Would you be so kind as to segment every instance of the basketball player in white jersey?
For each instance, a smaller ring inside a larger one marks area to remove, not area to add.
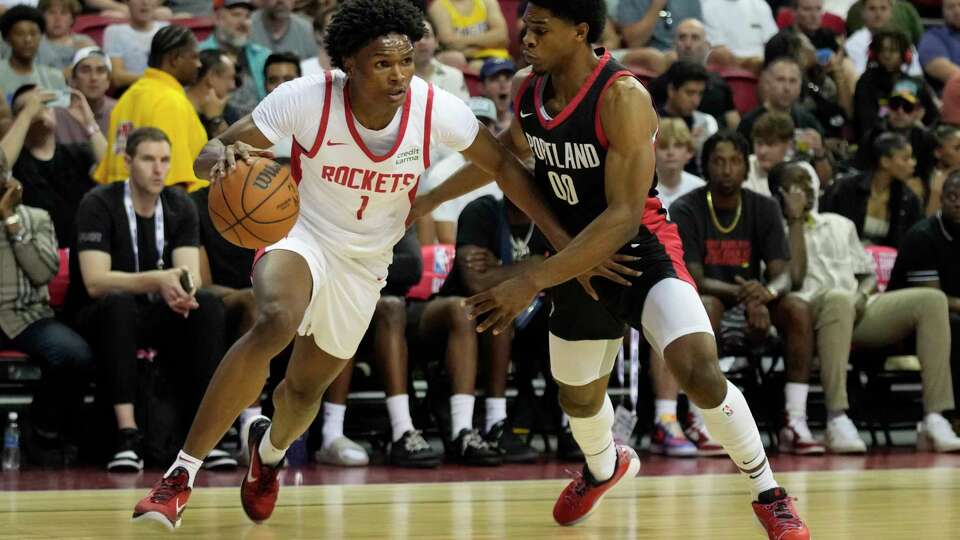
[[[336,70],[284,83],[267,97],[251,114],[230,127],[224,134],[208,143],[194,164],[198,176],[217,181],[241,159],[248,160],[285,137],[294,137],[290,168],[300,189],[300,217],[287,238],[267,248],[253,269],[253,287],[260,313],[254,326],[227,353],[210,384],[179,457],[145,498],[138,503],[132,518],[158,521],[170,529],[178,526],[200,464],[242,410],[259,394],[267,377],[269,361],[294,339],[294,349],[285,378],[273,394],[276,411],[272,421],[262,417],[252,424],[249,435],[250,465],[241,487],[241,503],[250,520],[261,523],[272,515],[279,489],[277,475],[287,447],[307,429],[317,413],[325,389],[354,354],[372,316],[392,258],[392,247],[402,236],[421,173],[429,166],[430,146],[440,143],[462,152],[465,157],[502,181],[504,191],[538,222],[551,242],[570,241],[542,202],[533,196],[532,180],[517,159],[482,128],[464,102],[414,76],[413,43],[423,35],[422,14],[409,0],[346,0],[328,27],[325,46]],[[632,272],[610,260],[595,271],[618,280],[613,270]]]

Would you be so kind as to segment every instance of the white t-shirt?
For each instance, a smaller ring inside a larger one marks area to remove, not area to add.
[[[862,75],[868,66],[868,57],[869,49],[872,39],[872,33],[866,28],[861,28],[848,37],[844,46],[847,55],[855,66],[858,76]],[[918,77],[923,75],[922,69],[919,62],[919,55],[915,47],[911,44],[912,60],[907,72],[909,75]]]
[[[779,31],[768,3],[763,0],[702,0],[703,19],[708,39],[712,46],[727,46],[737,57],[764,57],[764,44]]]
[[[705,185],[705,181],[702,178],[682,170],[680,181],[678,185],[672,188],[659,184],[656,189],[660,200],[664,208],[668,210],[672,203],[682,196],[696,189]]]
[[[769,197],[773,194],[772,193],[769,186],[768,175],[760,170],[757,158],[755,154],[749,155],[749,169],[747,178],[741,187]],[[807,172],[811,179],[813,191],[816,195],[813,208],[817,209],[821,186],[819,175],[811,164],[805,161],[798,161],[797,164]]]
[[[150,30],[143,32],[136,30],[129,24],[112,24],[106,27],[103,36],[103,51],[109,58],[119,58],[123,60],[125,70],[131,73],[139,75],[146,69],[152,40],[157,31],[161,28],[169,24],[165,21],[156,21]]]
[[[486,195],[492,195],[500,200],[504,196],[496,182],[490,182],[482,187],[441,204],[431,213],[431,217],[438,222],[451,222],[456,224],[459,216],[463,210],[470,202]],[[434,189],[445,181],[466,163],[465,157],[455,152],[434,165],[424,173],[421,189],[424,194]]]

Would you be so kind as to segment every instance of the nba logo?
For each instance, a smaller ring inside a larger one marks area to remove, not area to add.
[[[440,275],[446,275],[449,273],[450,261],[447,251],[443,246],[436,246],[435,251],[433,269],[434,273]]]
[[[726,416],[730,417],[732,416],[734,411],[733,411],[732,407],[728,404],[723,406],[722,411]]]

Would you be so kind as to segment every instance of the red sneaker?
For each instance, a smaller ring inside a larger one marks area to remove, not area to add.
[[[613,476],[604,482],[598,483],[594,480],[588,468],[584,466],[583,472],[577,475],[563,491],[554,506],[553,515],[556,522],[564,526],[571,526],[587,518],[597,506],[607,492],[618,484],[622,479],[635,477],[640,470],[640,461],[635,451],[629,446],[617,445],[617,462]]]
[[[282,461],[274,466],[262,464],[258,450],[260,442],[270,424],[270,420],[265,417],[260,417],[251,424],[248,437],[249,455],[249,465],[248,472],[241,485],[241,500],[243,509],[251,520],[257,523],[263,522],[271,516],[275,506],[279,489],[278,475],[281,468]]]
[[[147,496],[140,500],[136,506],[131,521],[139,521],[146,520],[158,522],[171,531],[180,526],[181,522],[181,517],[192,490],[188,485],[189,477],[187,470],[182,467],[178,467],[168,476],[160,480],[152,489]]]
[[[688,426],[685,430],[685,435],[698,449],[697,455],[703,457],[726,456],[726,452],[722,446],[713,440],[701,420],[697,419],[694,415],[688,413],[687,420]]]
[[[753,509],[760,523],[767,533],[769,540],[809,540],[810,536],[809,530],[803,521],[799,518],[793,503],[794,499],[788,496],[784,488],[778,487],[759,494],[758,500],[752,503]]]

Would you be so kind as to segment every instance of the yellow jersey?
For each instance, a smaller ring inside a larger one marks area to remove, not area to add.
[[[473,0],[473,6],[471,12],[465,16],[448,0],[438,0],[440,4],[449,14],[454,31],[459,35],[464,36],[481,34],[489,30],[489,25],[487,21],[487,11],[484,0]],[[498,58],[509,59],[509,53],[506,49],[496,48],[492,49],[481,49],[471,53],[470,59]]]

